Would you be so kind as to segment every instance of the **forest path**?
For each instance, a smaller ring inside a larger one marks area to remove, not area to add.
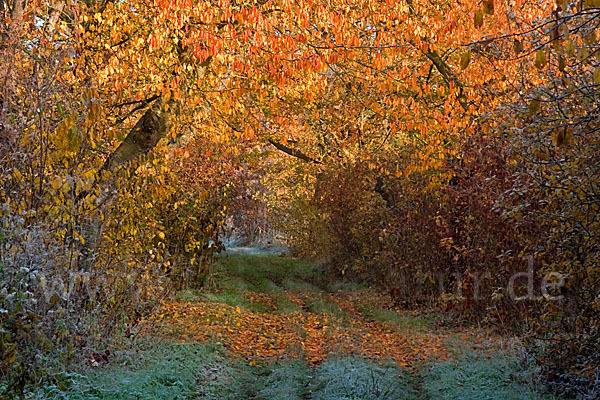
[[[431,312],[413,312],[398,308],[388,295],[366,286],[327,276],[324,270],[312,263],[252,249],[237,249],[219,258],[215,268],[215,291],[183,291],[178,294],[177,301],[164,304],[152,320],[161,337],[181,343],[212,343],[224,349],[231,362],[254,368],[262,383],[246,394],[247,398],[276,399],[434,399],[443,398],[478,399],[493,398],[532,399],[537,398],[530,388],[515,380],[519,373],[516,363],[516,342],[481,329],[461,327],[448,328],[442,318]]]
[[[287,400],[476,400],[487,399],[542,400],[550,397],[537,394],[531,385],[535,370],[525,365],[516,348],[516,341],[473,328],[448,328],[442,318],[431,312],[411,312],[396,308],[389,296],[362,285],[328,278],[323,270],[313,264],[287,257],[251,251],[252,255],[237,252],[220,256],[215,266],[214,290],[181,291],[143,323],[145,335],[140,335],[133,347],[113,352],[108,365],[55,377],[58,385],[46,389],[34,399],[53,399],[170,400],[174,399]]]
[[[362,285],[325,278],[323,271],[313,264],[289,258],[253,253],[252,255],[236,254],[220,257],[215,267],[216,290],[208,292],[184,291],[178,294],[177,301],[165,303],[154,317],[160,327],[161,336],[181,342],[204,342],[213,340],[252,363],[271,358],[296,357],[303,358],[310,364],[318,364],[332,354],[349,354],[372,359],[380,358],[393,360],[400,366],[410,368],[429,361],[442,361],[450,356],[470,350],[491,351],[502,344],[502,339],[480,330],[462,328],[458,329],[443,328],[438,318],[433,314],[411,312],[397,308],[389,296]]]

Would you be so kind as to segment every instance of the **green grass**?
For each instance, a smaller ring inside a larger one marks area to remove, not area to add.
[[[282,289],[270,279],[263,277],[261,277],[255,281],[255,288],[256,286],[258,292],[266,293],[268,294],[277,293],[281,293]]]
[[[553,399],[548,395],[536,391],[530,382],[536,371],[529,367],[523,368],[515,357],[496,354],[492,357],[470,355],[462,359],[424,366],[420,375],[414,375],[390,362],[382,361],[374,362],[355,357],[331,357],[314,369],[299,360],[284,360],[251,366],[242,361],[232,361],[221,347],[209,345],[164,343],[149,350],[124,353],[113,357],[110,366],[95,369],[85,368],[77,373],[63,373],[55,375],[53,383],[29,394],[27,398],[38,400],[95,400],[100,399],[117,400],[218,399],[245,400],[250,398],[268,400],[299,400],[309,398],[315,400],[477,400],[492,399],[515,400],[532,400]]]
[[[291,291],[308,292],[312,293],[313,292],[318,292],[321,290],[309,282],[295,278],[285,278],[282,282],[282,286],[286,289]]]
[[[316,291],[320,290],[305,280],[312,278],[316,268],[313,264],[285,257],[280,257],[272,255],[260,255],[256,256],[240,255],[219,256],[214,267],[215,275],[215,282],[219,290],[215,293],[207,293],[199,294],[200,297],[191,296],[187,293],[178,295],[178,297],[195,300],[204,299],[211,301],[219,302],[248,309],[257,312],[280,312],[285,313],[298,311],[299,307],[295,304],[285,295],[284,291],[300,287]],[[250,302],[246,296],[246,292],[267,293],[274,301],[276,309],[259,302]]]
[[[312,400],[348,400],[352,399],[361,400],[416,400],[416,390],[412,383],[411,377],[404,373],[400,375],[400,370],[396,365],[386,362],[381,364],[373,363],[363,359],[354,357],[347,357],[343,358],[334,358],[327,360],[315,371],[314,378],[310,383]]]
[[[254,312],[266,313],[274,311],[272,307],[262,302],[250,302],[243,292],[232,289],[228,289],[217,293],[204,293],[202,297],[205,300],[220,303],[247,309]]]
[[[198,302],[203,300],[203,296],[202,295],[199,291],[190,289],[186,289],[180,291],[176,293],[175,300],[181,302],[189,303],[193,303]]]
[[[277,307],[277,308],[276,312],[281,313],[288,313],[298,311],[300,310],[300,307],[296,304],[291,301],[285,294],[275,296],[274,300]]]
[[[513,356],[494,353],[493,357],[484,355],[477,356],[472,354],[457,361],[449,361],[435,365],[430,365],[421,376],[423,387],[428,399],[451,400],[477,400],[492,399],[515,400],[540,400],[554,399],[549,394],[545,393],[542,388],[536,388],[533,383],[536,372],[532,366],[520,366],[517,358]]]
[[[218,287],[228,289],[236,290],[241,292],[248,291],[257,291],[257,287],[252,283],[239,276],[234,276],[230,277],[227,277],[217,283]]]
[[[307,388],[311,375],[311,369],[304,363],[300,361],[284,361],[270,366],[260,373],[258,388],[255,399],[266,400],[282,399],[297,400],[305,399],[309,389]]]
[[[307,310],[313,313],[320,314],[327,314],[335,316],[342,319],[346,319],[349,318],[348,314],[342,309],[335,302],[331,301],[327,295],[319,294],[315,294],[314,298],[306,304]]]
[[[319,282],[320,277],[319,270],[314,264],[286,257],[280,257],[272,255],[226,255],[218,258],[213,270],[215,271],[215,281],[220,291],[216,294],[207,294],[203,295],[205,299],[242,307],[259,312],[289,312],[298,311],[299,307],[288,299],[283,291],[288,290],[309,293],[315,298],[306,305],[309,312],[330,314],[342,318],[347,318],[346,313],[336,304],[330,300],[319,286],[328,287],[327,282]],[[268,294],[275,302],[277,309],[258,303],[251,303],[246,299],[244,294],[249,291]],[[354,284],[348,283],[348,285],[336,285],[336,290],[343,288],[347,289],[356,288]]]
[[[287,257],[280,257],[272,255],[251,256],[243,255],[227,255],[218,257],[214,269],[218,284],[229,277],[240,277],[251,284],[261,286],[260,281],[266,278],[278,285],[287,278],[295,278],[301,280],[309,280],[314,277],[317,267],[313,264]]]
[[[322,279],[319,268],[311,263],[286,257],[281,257],[273,255],[226,255],[218,257],[214,268],[214,280],[218,290],[213,293],[187,290],[179,292],[176,297],[178,301],[191,302],[206,300],[237,306],[258,312],[276,312],[287,313],[297,311],[301,309],[285,295],[285,290],[308,293],[315,298],[305,306],[309,311],[315,313],[325,313],[343,318],[347,317],[346,313],[336,304],[327,297],[322,288],[335,291],[340,290],[353,290],[364,289],[364,285],[358,285],[350,282],[330,285]],[[276,309],[259,302],[250,302],[246,295],[248,292],[263,293],[268,294],[275,303]]]
[[[382,323],[391,329],[404,330],[419,332],[425,332],[432,329],[432,321],[428,319],[399,313],[392,310],[385,310],[370,306],[364,306],[358,311],[368,320],[373,320]]]
[[[328,360],[315,369],[298,360],[281,360],[274,363],[249,366],[242,362],[235,362],[225,355],[224,350],[216,346],[168,343],[157,346],[153,349],[120,356],[119,360],[113,360],[113,365],[95,369],[87,368],[79,373],[63,373],[55,376],[54,382],[30,394],[28,398],[38,400],[95,400],[99,399],[116,400],[218,399],[245,400],[250,398],[269,400],[299,400],[309,398],[316,400],[335,400],[354,399],[369,400],[414,399],[414,389],[406,379],[398,377],[398,368],[391,364],[376,364],[357,358],[336,358]]]
[[[109,399],[114,400],[161,400],[201,398],[227,399],[242,398],[250,395],[239,376],[247,372],[239,367],[230,363],[218,348],[208,345],[178,344],[166,344],[149,351],[129,355],[131,362],[128,366],[117,365],[86,371],[82,374],[61,374],[57,376],[53,385],[48,385],[33,395],[32,399],[67,400]]]
[[[287,313],[300,310],[300,308],[285,295],[285,290],[293,290],[301,288],[313,292],[320,292],[317,287],[304,280],[310,277],[314,269],[312,265],[301,261],[269,255],[256,256],[238,255],[230,255],[225,257],[219,257],[215,269],[215,280],[218,288],[217,292],[206,292],[194,290],[184,290],[177,293],[176,300],[184,302],[196,302],[204,300],[231,305],[262,313],[268,312]],[[276,309],[260,302],[250,302],[247,296],[247,292],[266,293],[273,299]]]

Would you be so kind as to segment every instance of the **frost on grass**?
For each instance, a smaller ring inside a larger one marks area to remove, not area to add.
[[[33,397],[34,399],[69,400],[107,399],[116,400],[167,400],[196,398],[219,399],[230,399],[245,398],[248,394],[243,388],[239,379],[240,371],[230,363],[213,346],[185,345],[172,344],[161,346],[142,355],[128,367],[107,368],[90,372],[88,376],[70,374],[66,374],[53,385],[47,386]]]
[[[450,361],[430,366],[428,370],[423,376],[425,390],[430,397],[441,400],[471,400],[494,399],[519,400],[531,400],[552,399],[546,394],[537,393],[532,383],[532,378],[537,376],[532,370],[522,367],[515,358],[505,357],[498,354],[492,357],[470,355],[458,361]]]
[[[406,379],[402,378],[401,371],[393,364],[376,364],[360,358],[352,357],[348,358],[340,358],[327,360],[316,370],[314,379],[311,383],[312,395],[312,400],[356,400],[360,399],[377,400],[407,400],[416,399],[415,390]]]
[[[307,398],[308,390],[308,384],[311,377],[311,370],[307,365],[301,362],[296,361],[278,365],[272,369],[259,385],[263,386],[257,392],[255,398],[262,400],[278,399],[299,400]]]

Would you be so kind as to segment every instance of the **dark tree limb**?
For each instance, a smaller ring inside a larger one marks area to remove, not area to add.
[[[156,111],[152,108],[149,108],[130,131],[124,140],[117,149],[112,152],[105,162],[100,171],[110,171],[142,154],[146,153],[153,149],[161,138],[166,135],[167,127],[166,118],[160,111]]]
[[[116,107],[120,107],[126,105],[130,105],[138,103],[138,105],[116,121],[115,125],[119,125],[136,112],[146,107],[150,104],[156,100],[160,98],[160,97],[161,96],[157,95],[152,96],[152,97],[135,102],[131,102],[125,103],[115,106]]]
[[[436,50],[427,50],[422,53],[432,62],[433,65],[442,76],[447,84],[452,81],[459,89],[459,93],[458,100],[460,104],[464,111],[468,111],[468,105],[466,97],[464,93],[464,85],[456,76],[447,64],[438,53]]]
[[[306,162],[317,164],[322,164],[321,162],[307,155],[296,149],[289,147],[269,138],[268,141],[275,147],[279,150],[287,154],[300,159]]]
[[[160,97],[160,95],[154,95],[150,97],[145,99],[129,101],[113,105],[112,107],[115,108],[119,108],[125,106],[137,104],[142,104],[147,105],[149,104]]]

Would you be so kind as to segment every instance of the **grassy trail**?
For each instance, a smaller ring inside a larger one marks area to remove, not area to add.
[[[512,342],[476,329],[450,329],[441,327],[436,316],[412,313],[395,308],[390,298],[369,288],[346,282],[329,282],[315,265],[284,257],[231,255],[220,258],[215,269],[216,291],[181,291],[173,302],[165,303],[155,315],[146,322],[146,329],[153,339],[152,346],[135,354],[124,352],[118,361],[105,367],[57,377],[57,385],[46,387],[40,398],[73,399],[310,399],[316,400],[451,399],[544,399],[549,397],[538,393],[531,386],[532,369],[522,365],[513,349],[505,344]]]

